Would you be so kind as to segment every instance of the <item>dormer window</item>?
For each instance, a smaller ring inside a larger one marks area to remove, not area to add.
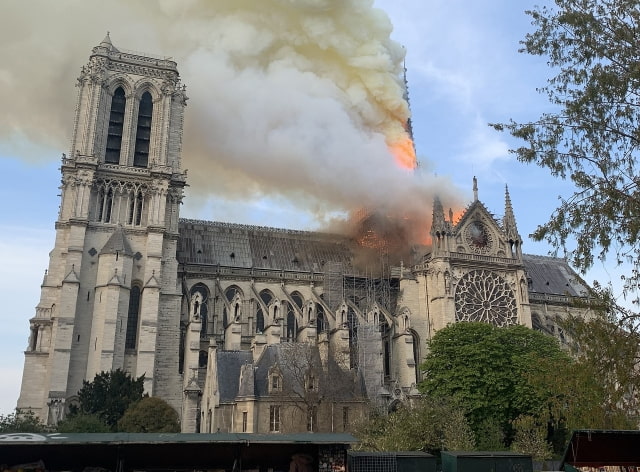
[[[282,392],[283,386],[282,374],[280,370],[276,365],[269,370],[268,383],[269,393],[277,393]]]
[[[316,376],[312,373],[307,376],[306,389],[311,392],[313,391],[317,391],[318,387],[318,380]]]
[[[271,390],[274,391],[280,391],[281,389],[281,379],[279,375],[277,374],[273,374],[271,378]]]

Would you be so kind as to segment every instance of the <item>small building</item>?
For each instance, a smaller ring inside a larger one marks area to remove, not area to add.
[[[475,451],[443,451],[441,455],[443,472],[532,472],[533,468],[532,457],[529,455],[506,451],[491,451],[487,452]]]
[[[640,466],[640,430],[579,430],[573,432],[564,454],[560,469],[566,471],[584,471],[601,470],[605,471],[614,470],[637,470]]]
[[[153,434],[131,433],[79,434],[39,434],[20,433],[0,435],[0,469],[5,470],[75,471],[91,470],[127,472],[131,471],[144,472],[164,470],[181,471],[206,470],[212,472],[235,472],[248,471],[255,472],[300,471],[311,470],[321,472],[344,471],[346,466],[346,452],[357,439],[348,434],[218,434]],[[303,465],[292,469],[292,462]]]
[[[347,456],[348,472],[435,472],[437,460],[436,457],[430,454],[418,451],[373,452],[355,451],[348,451]]]

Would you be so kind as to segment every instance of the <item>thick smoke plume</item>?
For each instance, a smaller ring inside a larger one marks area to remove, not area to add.
[[[404,49],[390,39],[392,27],[385,13],[373,7],[373,0],[163,0],[156,2],[77,0],[40,1],[4,0],[0,22],[0,101],[4,104],[0,120],[0,154],[28,156],[28,144],[66,151],[75,103],[74,82],[92,47],[100,42],[108,30],[115,47],[165,54],[176,60],[190,98],[186,112],[183,167],[189,169],[190,199],[215,195],[231,200],[284,199],[302,210],[315,213],[318,221],[326,221],[328,215],[365,208],[406,221],[411,242],[425,239],[429,229],[432,198],[435,193],[455,206],[449,182],[427,175],[425,167],[414,172],[399,167],[389,147],[407,140],[405,125],[409,116],[402,80]],[[217,219],[215,212],[206,218]]]

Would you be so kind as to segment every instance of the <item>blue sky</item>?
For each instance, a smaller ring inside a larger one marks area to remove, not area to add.
[[[526,236],[554,210],[559,195],[567,195],[571,186],[549,176],[546,170],[518,163],[507,149],[516,145],[508,136],[494,131],[486,123],[533,119],[549,107],[544,97],[535,91],[550,75],[544,59],[518,54],[519,42],[532,27],[523,10],[533,7],[534,1],[484,0],[474,2],[450,0],[375,0],[375,6],[385,11],[393,24],[392,38],[406,47],[406,64],[416,149],[423,170],[448,179],[450,188],[464,204],[472,200],[471,184],[474,174],[478,179],[480,200],[498,216],[503,214],[505,183],[509,188],[519,228],[525,240],[524,252],[545,255],[550,250],[544,243],[534,243]],[[91,49],[110,31],[114,44],[130,49],[175,55],[156,27],[145,23],[144,9],[138,8],[136,23],[120,25],[117,14],[101,3],[88,1],[71,20],[68,13],[75,0],[55,2],[59,11],[33,15],[33,10],[44,8],[45,2],[7,0],[0,5],[0,99],[12,105],[3,108],[4,117],[0,121],[0,170],[5,177],[0,192],[4,204],[0,213],[0,255],[4,263],[0,273],[0,320],[4,326],[0,336],[0,414],[10,412],[16,405],[28,332],[28,319],[34,315],[42,278],[54,240],[54,223],[57,216],[60,154],[69,152],[75,95],[74,82]],[[245,199],[239,194],[220,196],[214,188],[190,187],[180,216],[193,218],[313,230],[319,226],[312,211],[305,211],[291,196],[262,194]],[[206,68],[195,53],[183,64],[179,55],[174,56],[186,85],[196,81],[197,70]],[[42,81],[31,80],[35,73],[64,85],[61,90],[43,90],[54,98],[36,103],[29,97],[43,95]],[[600,263],[585,277],[587,281],[617,279],[617,271]],[[207,100],[206,90],[197,87],[188,91],[190,101]],[[38,113],[38,107],[60,107],[60,114]],[[184,156],[185,167],[189,167],[189,156]],[[197,125],[189,121],[188,108],[186,126]]]

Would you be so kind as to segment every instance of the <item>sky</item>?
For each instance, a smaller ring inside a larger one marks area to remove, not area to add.
[[[312,65],[304,55],[281,56],[268,49],[274,38],[264,29],[250,29],[237,9],[251,9],[252,0],[215,0],[218,15],[209,8],[199,12],[203,0],[101,3],[96,0],[4,0],[0,7],[0,171],[5,177],[0,190],[0,256],[4,262],[0,274],[0,360],[0,414],[10,413],[16,405],[29,331],[28,320],[35,315],[42,279],[55,238],[54,226],[59,202],[59,165],[61,153],[69,153],[76,93],[75,82],[92,49],[109,32],[115,47],[172,57],[177,63],[190,100],[186,109],[183,165],[190,173],[181,217],[310,230],[328,228],[356,202],[388,206],[389,211],[410,211],[421,216],[430,214],[433,194],[443,195],[444,203],[461,209],[472,201],[472,177],[478,178],[479,198],[498,218],[504,211],[505,184],[509,189],[525,253],[547,255],[550,248],[527,237],[556,208],[559,195],[568,195],[572,186],[548,175],[546,170],[517,162],[508,151],[519,143],[489,127],[487,123],[531,120],[550,109],[545,97],[535,92],[550,75],[545,59],[518,53],[519,42],[533,27],[524,11],[540,1],[486,0],[374,0],[347,0],[338,27],[325,22],[306,22],[306,15],[314,18],[339,0],[265,0],[272,25],[282,22],[280,39],[295,42],[297,33],[308,35],[316,44],[345,49],[345,55],[360,53],[367,61],[337,61],[332,56]],[[419,177],[409,177],[386,163],[388,145],[403,139],[395,125],[410,111],[397,100],[397,83],[387,79],[404,55]],[[584,278],[588,281],[618,281],[618,270],[599,262]],[[256,87],[255,62],[269,73]],[[297,15],[277,15],[293,5],[303,11]],[[266,128],[277,122],[279,133]],[[348,84],[365,83],[364,89]]]

